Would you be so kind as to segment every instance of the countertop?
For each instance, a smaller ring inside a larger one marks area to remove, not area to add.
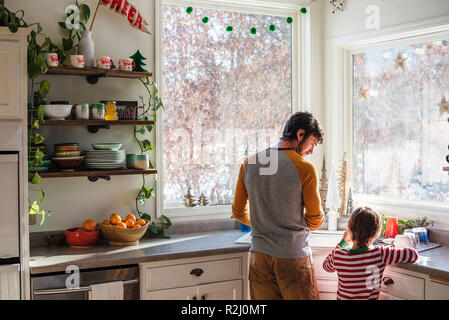
[[[187,258],[241,252],[249,252],[250,244],[237,244],[233,242],[244,234],[239,230],[229,230],[227,231],[217,231],[172,235],[170,239],[148,239],[144,238],[140,240],[138,245],[122,247],[103,245],[97,245],[86,248],[73,248],[69,246],[51,247],[47,246],[37,247],[31,247],[30,260],[30,272],[32,276],[46,273],[61,272],[65,272],[67,266],[72,265],[76,265],[80,270],[85,269],[135,264],[153,261]]]
[[[54,247],[43,246],[31,248],[30,269],[32,276],[48,273],[59,272],[65,272],[67,266],[76,265],[80,270],[86,269],[134,264],[153,261],[187,258],[242,252],[249,252],[250,245],[245,243],[236,245],[235,241],[244,235],[240,230],[229,230],[225,231],[215,231],[172,235],[171,239],[141,239],[138,246],[116,247],[105,244],[86,248],[72,248],[68,246]],[[396,267],[449,280],[449,246],[443,244],[441,247],[421,252],[417,263],[397,264]],[[319,240],[313,233],[311,243],[312,249],[320,249],[321,254],[328,246],[329,252],[335,247],[337,235],[331,237],[321,233],[319,237],[334,238],[327,245]]]

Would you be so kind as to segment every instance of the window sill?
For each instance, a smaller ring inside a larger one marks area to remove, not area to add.
[[[188,208],[181,208],[165,209],[161,210],[161,214],[166,216],[170,218],[172,222],[198,221],[208,220],[225,219],[232,219],[232,205],[219,205],[217,206],[198,207]]]

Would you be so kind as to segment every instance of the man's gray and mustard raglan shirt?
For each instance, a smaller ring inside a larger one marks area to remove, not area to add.
[[[257,251],[274,257],[294,259],[312,255],[309,243],[309,232],[319,228],[322,224],[324,219],[319,192],[318,178],[316,170],[312,163],[306,160],[291,149],[287,148],[269,148],[246,159],[241,166],[236,187],[232,209],[233,215],[237,220],[246,225],[251,225],[252,244],[251,251]],[[274,166],[275,170],[267,170],[268,166]],[[277,161],[277,169],[275,164],[271,161]]]

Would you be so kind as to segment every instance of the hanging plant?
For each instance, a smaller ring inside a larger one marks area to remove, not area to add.
[[[152,118],[156,124],[157,111],[164,108],[163,102],[158,95],[158,90],[156,84],[148,78],[139,79],[147,91],[149,97],[147,105],[143,100],[143,97],[140,97],[142,109],[142,113],[138,116],[138,120],[149,120]],[[147,200],[155,196],[155,187],[148,188],[146,184],[146,175],[142,174],[142,186],[136,198],[136,210],[140,218],[152,221],[151,216],[145,212],[140,211],[139,206],[144,206]],[[137,126],[134,126],[134,137],[139,146],[142,155],[143,154],[149,151],[153,151],[154,147],[150,140],[143,137],[146,133],[151,133],[153,129],[153,125]],[[160,218],[161,222],[161,228],[157,227],[154,221],[151,222],[149,229],[154,235],[160,235],[166,238],[171,238],[167,231],[167,230],[172,224],[170,219],[162,214]],[[149,169],[154,169],[154,167],[149,159]],[[158,181],[158,177],[156,174],[156,181]]]

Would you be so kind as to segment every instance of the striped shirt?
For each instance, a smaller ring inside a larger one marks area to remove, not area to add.
[[[412,248],[394,248],[382,246],[378,246],[353,250],[347,250],[343,249],[348,245],[343,239],[324,261],[323,266],[324,270],[328,272],[333,272],[337,271],[338,277],[338,281],[337,300],[357,299],[360,300],[378,300],[381,286],[381,280],[386,266],[390,264],[414,262],[418,259],[418,254],[416,250]]]

